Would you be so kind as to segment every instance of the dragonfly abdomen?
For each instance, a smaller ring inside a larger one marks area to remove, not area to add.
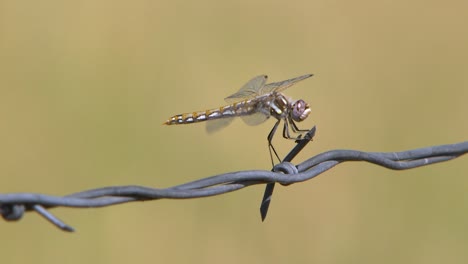
[[[169,125],[188,124],[205,121],[238,116],[248,115],[254,113],[255,107],[251,100],[245,100],[224,106],[214,109],[176,115],[167,120],[164,124]]]

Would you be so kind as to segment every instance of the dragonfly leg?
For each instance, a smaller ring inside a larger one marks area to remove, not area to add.
[[[308,132],[310,130],[304,129],[299,129],[293,120],[289,118],[286,118],[283,133],[283,137],[289,139],[295,140],[299,140],[302,139],[302,135],[304,132]],[[290,124],[291,131],[296,134],[300,134],[298,136],[292,137],[291,138],[289,130],[289,126]]]
[[[283,137],[287,139],[296,140],[297,140],[301,139],[301,135],[297,136],[291,136],[290,131],[289,123],[290,125],[291,123],[291,128],[292,132],[296,134],[300,133],[295,125],[291,120],[287,119],[286,119],[284,123],[283,132]]]
[[[288,119],[288,121],[289,121],[291,125],[292,131],[296,133],[307,132],[310,130],[306,129],[299,129],[294,121],[295,120]]]
[[[280,163],[281,161],[281,160],[275,149],[272,144],[272,140],[275,133],[281,120],[278,120],[275,124],[274,126],[268,135],[267,140],[268,140],[268,144],[270,156],[272,164],[273,168],[274,167],[274,163],[273,154],[273,152]]]
[[[291,138],[289,130],[288,121],[289,120],[285,120],[283,128],[283,137],[287,139],[294,139],[292,138]]]

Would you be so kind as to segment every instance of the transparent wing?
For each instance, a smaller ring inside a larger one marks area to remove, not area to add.
[[[213,120],[208,120],[206,124],[206,132],[210,134],[218,131],[224,128],[230,124],[233,121],[234,117],[226,117],[222,118]]]
[[[258,125],[266,121],[269,117],[270,116],[262,112],[257,112],[250,115],[242,116],[241,115],[241,119],[248,125],[253,126]]]
[[[208,120],[206,124],[206,130],[209,134],[217,132],[222,129],[226,127],[234,120],[235,116],[231,116],[233,117],[228,117],[212,120]],[[241,116],[241,118],[244,122],[245,123],[250,126],[255,126],[260,124],[266,121],[270,116],[271,115],[261,112],[257,112],[250,115]]]
[[[226,127],[233,121],[236,116],[231,116],[233,117],[226,117],[218,119],[212,120],[208,120],[206,124],[206,130],[209,134],[217,132],[222,129]],[[263,111],[259,111],[254,113],[250,115],[240,116],[243,121],[248,125],[251,126],[255,126],[260,124],[266,121],[270,116],[268,113],[264,113]]]
[[[251,98],[258,96],[261,89],[265,84],[267,79],[267,75],[260,75],[255,77],[249,81],[243,86],[241,88],[238,92],[229,96],[225,98],[225,101],[229,103],[234,103],[240,101],[244,99]]]
[[[309,74],[305,75],[290,79],[274,83],[267,84],[262,87],[261,88],[259,92],[260,94],[264,94],[269,93],[274,91],[276,92],[280,92],[293,85],[298,82],[313,76],[313,74]]]

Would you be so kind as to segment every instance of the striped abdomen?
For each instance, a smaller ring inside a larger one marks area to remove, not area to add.
[[[192,123],[205,121],[238,116],[249,115],[253,113],[256,108],[256,104],[255,100],[246,100],[234,103],[230,105],[223,106],[216,109],[209,110],[190,113],[186,113],[173,116],[162,124],[170,125],[183,124],[188,124]]]

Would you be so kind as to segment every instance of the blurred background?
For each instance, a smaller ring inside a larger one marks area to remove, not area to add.
[[[63,195],[92,188],[116,185],[140,185],[162,188],[226,172],[255,169],[270,170],[266,137],[275,121],[251,128],[238,120],[217,134],[206,134],[204,124],[166,127],[161,125],[171,115],[217,107],[224,103],[223,98],[235,92],[253,76],[267,73],[272,83],[312,72],[314,76],[287,90],[286,95],[311,103],[312,115],[299,125],[304,129],[317,125],[316,139],[295,159],[296,163],[324,151],[341,148],[388,152],[466,141],[468,137],[468,5],[466,1],[193,1],[0,1],[0,170],[1,192],[35,192],[54,195]],[[72,234],[61,232],[34,213],[29,213],[19,222],[0,222],[2,260],[6,263],[50,263],[56,260],[68,263],[126,263],[130,262],[213,263],[278,263],[468,263],[468,161],[466,156],[449,162],[406,171],[393,171],[363,163],[345,163],[308,182],[276,188],[266,223],[260,221],[259,207],[265,186],[259,185],[225,195],[195,200],[166,200],[122,205],[99,209],[53,209],[53,213],[78,230]],[[278,136],[273,143],[281,155],[285,155],[295,144]]]

